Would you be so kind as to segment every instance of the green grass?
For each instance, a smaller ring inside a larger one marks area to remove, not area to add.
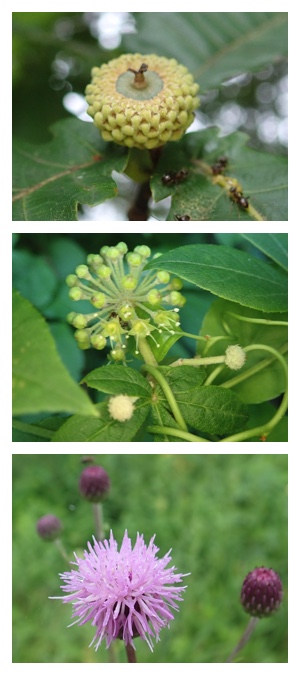
[[[186,579],[188,586],[170,629],[161,631],[161,641],[155,646],[153,654],[142,640],[136,640],[138,662],[169,663],[224,663],[249,622],[239,602],[240,587],[246,574],[256,566],[273,567],[281,576],[284,587],[284,601],[280,610],[273,618],[260,620],[250,641],[238,657],[240,662],[287,663],[287,455],[95,455],[96,462],[102,465],[111,476],[112,488],[103,507],[107,534],[112,527],[116,540],[121,541],[125,528],[134,540],[137,532],[143,533],[147,544],[154,532],[162,557],[172,546],[172,562],[181,573],[192,572]],[[108,653],[103,644],[97,652],[88,648],[95,631],[90,625],[68,628],[72,607],[47,598],[60,594],[58,573],[66,570],[67,566],[53,543],[45,543],[36,534],[36,521],[46,513],[53,513],[63,520],[64,528],[62,539],[71,559],[73,550],[82,551],[93,534],[93,518],[90,504],[82,499],[78,491],[78,480],[83,467],[79,455],[45,455],[13,455],[14,492],[13,505],[13,662],[38,663],[95,663],[108,661]],[[117,648],[119,661],[125,662],[124,646],[118,641]]]

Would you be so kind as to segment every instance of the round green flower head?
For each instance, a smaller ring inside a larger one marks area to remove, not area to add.
[[[76,328],[75,335],[78,345],[82,349],[94,348],[100,350],[108,346],[111,350],[109,355],[112,360],[121,361],[125,359],[127,341],[132,335],[135,341],[135,352],[139,354],[139,340],[150,337],[158,347],[159,334],[165,331],[171,334],[180,331],[179,310],[185,303],[185,298],[177,289],[181,288],[182,284],[180,279],[170,277],[169,273],[163,270],[153,271],[144,269],[151,255],[151,250],[147,245],[136,246],[133,252],[128,252],[127,246],[123,241],[114,246],[103,246],[98,254],[90,254],[87,258],[87,264],[78,266],[73,274],[68,275],[66,282],[69,287],[69,296],[73,301],[90,300],[93,311],[87,314],[71,312],[66,319]]]
[[[113,141],[124,146],[150,149],[158,147],[169,141],[177,141],[194,120],[193,112],[199,105],[199,100],[196,95],[199,87],[186,67],[174,60],[154,55],[126,54],[101,66],[92,68],[92,82],[86,88],[86,99],[89,105],[87,112],[91,116],[105,141]]]

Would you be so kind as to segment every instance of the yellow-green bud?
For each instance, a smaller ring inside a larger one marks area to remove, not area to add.
[[[142,261],[142,256],[138,253],[128,253],[127,258],[128,264],[133,267],[137,267],[141,265]]]
[[[172,291],[169,296],[169,303],[175,306],[176,305],[179,307],[183,307],[186,301],[186,300],[182,294],[177,291]]]
[[[127,245],[123,242],[119,242],[116,246],[116,247],[123,255],[127,253],[128,249]]]
[[[152,305],[160,304],[158,303],[160,302],[162,297],[160,293],[156,289],[152,289],[147,295],[147,301]]]
[[[164,271],[158,271],[157,274],[157,279],[162,283],[168,283],[170,279],[170,275],[168,272]]]
[[[104,306],[106,301],[106,297],[104,293],[100,292],[95,292],[95,293],[90,300],[92,305],[97,308],[100,309]]]
[[[110,353],[110,356],[113,360],[118,361],[124,360],[125,356],[124,354],[124,350],[121,348],[115,348],[117,349],[112,349]]]
[[[75,272],[76,270],[76,273],[77,277],[82,278],[86,278],[86,279],[90,277],[90,274],[87,265],[82,264],[82,265],[77,266]]]
[[[86,327],[88,323],[88,320],[85,315],[81,314],[77,314],[79,315],[75,315],[72,322],[73,326],[78,329],[82,329]]]
[[[177,291],[182,289],[183,285],[182,280],[178,278],[175,278],[171,279],[171,286],[172,290],[176,290]]]
[[[91,344],[95,349],[102,350],[106,345],[106,340],[103,336],[98,334],[99,335],[92,335],[90,340]]]
[[[102,265],[96,269],[96,275],[103,279],[106,279],[110,277],[112,273],[112,271],[109,267],[105,265]]]
[[[75,330],[74,336],[78,342],[90,342],[89,333],[89,331],[87,330],[77,330],[76,332]]]
[[[75,300],[73,301],[78,301],[84,298],[84,294],[82,292],[80,288],[76,287],[71,287],[69,291],[69,295],[70,299]]]
[[[107,252],[106,253],[106,257],[112,260],[112,261],[116,260],[120,257],[121,253],[119,249],[116,247],[109,247]]]
[[[138,283],[138,280],[134,277],[130,275],[128,275],[122,278],[122,287],[128,290],[134,290],[136,287]]]
[[[121,319],[125,322],[131,320],[133,316],[134,318],[135,313],[134,308],[129,304],[123,304],[118,311],[118,314]]]
[[[134,252],[139,253],[143,258],[147,258],[150,257],[151,253],[151,249],[146,245],[139,245],[134,248]]]
[[[94,119],[94,123],[101,133],[105,141],[113,141],[119,144],[131,147],[152,149],[161,146],[169,140],[174,141],[179,139],[194,120],[194,110],[199,106],[199,100],[196,95],[199,88],[186,68],[175,60],[153,55],[125,54],[101,66],[92,68],[92,82],[86,88],[86,99],[89,105],[87,112]]]
[[[66,278],[66,284],[71,288],[77,285],[78,281],[78,279],[76,275],[74,274],[69,274]]]

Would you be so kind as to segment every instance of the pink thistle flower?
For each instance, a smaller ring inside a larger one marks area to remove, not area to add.
[[[170,551],[162,558],[155,556],[159,549],[154,543],[155,536],[152,537],[147,548],[143,536],[138,534],[133,548],[126,529],[119,552],[111,530],[109,541],[97,542],[94,537],[94,546],[88,542],[88,551],[84,551],[84,559],[78,558],[75,553],[77,570],[60,574],[61,578],[66,584],[61,587],[64,592],[69,593],[68,597],[52,598],[53,599],[62,599],[64,603],[72,601],[73,607],[72,618],[78,617],[71,625],[78,624],[83,625],[89,621],[96,627],[96,633],[90,645],[95,644],[96,651],[105,637],[107,648],[114,639],[119,638],[133,646],[133,638],[139,636],[146,641],[152,652],[153,648],[152,636],[158,641],[161,628],[168,626],[174,617],[171,610],[179,611],[176,602],[183,600],[180,596],[187,586],[176,586],[186,574],[175,574],[175,566],[165,569],[171,560]]]

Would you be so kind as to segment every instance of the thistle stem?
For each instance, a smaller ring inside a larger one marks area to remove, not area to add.
[[[93,503],[92,506],[94,516],[95,526],[95,533],[97,541],[102,541],[104,538],[104,534],[103,513],[102,504],[100,503]]]
[[[132,645],[128,644],[126,644],[126,647],[127,659],[129,663],[136,663],[137,661],[136,656],[136,652]]]
[[[226,662],[227,663],[233,662],[234,659],[236,655],[244,646],[247,643],[251,636],[260,618],[256,617],[251,617],[251,618],[245,631],[242,637],[237,645],[229,657]]]
[[[70,562],[70,561],[65,549],[60,539],[58,538],[54,540],[54,543],[59,551],[62,557],[68,564],[69,566]]]

